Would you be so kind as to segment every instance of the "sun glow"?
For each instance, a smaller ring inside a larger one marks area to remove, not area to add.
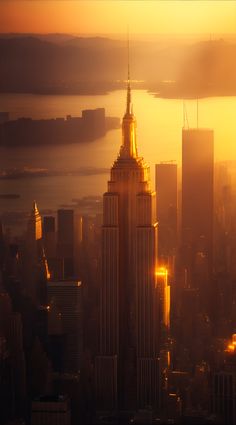
[[[42,0],[28,1],[22,0],[0,1],[0,26],[2,32],[43,32],[96,33],[124,33],[124,29],[128,23],[133,34],[143,33],[152,34],[160,33],[165,34],[203,33],[207,34],[226,33],[235,33],[236,4],[231,1],[213,1],[207,0],[203,2],[189,1],[124,1],[81,1],[63,0],[59,1],[51,0],[46,1]]]

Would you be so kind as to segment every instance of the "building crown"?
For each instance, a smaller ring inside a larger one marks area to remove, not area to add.
[[[131,99],[130,73],[129,52],[129,39],[128,42],[128,68],[127,89],[126,112],[125,112],[122,123],[122,144],[120,150],[120,157],[125,159],[130,158],[137,158],[138,154],[137,152],[136,135],[136,120],[133,111]]]

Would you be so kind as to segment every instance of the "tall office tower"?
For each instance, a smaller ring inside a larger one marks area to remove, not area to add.
[[[198,282],[194,282],[194,275],[196,267],[196,256],[199,251],[206,257],[209,275],[212,271],[213,253],[213,177],[214,157],[213,130],[205,129],[183,129],[182,134],[182,236],[183,256],[189,279],[188,283],[192,286],[198,286]]]
[[[74,260],[74,210],[59,209],[58,212],[58,257],[61,262],[61,270],[60,274],[59,274],[61,278],[69,278],[73,277],[74,273],[74,264],[73,266]]]
[[[82,287],[81,282],[75,281],[60,281],[58,282],[48,282],[48,303],[50,307],[48,319],[48,329],[49,335],[66,335],[65,350],[65,372],[78,372],[80,368],[80,364],[82,352]]]
[[[10,297],[8,293],[1,287],[0,290],[0,386],[1,408],[1,418],[3,423],[7,423],[14,416],[15,410],[14,387],[15,383],[13,377],[13,370],[11,358],[11,354],[9,350],[7,337],[8,325],[12,312],[12,305]]]
[[[12,363],[12,371],[14,379],[15,397],[15,406],[17,411],[22,414],[26,405],[26,372],[25,355],[23,347],[23,336],[22,321],[21,314],[16,312],[12,312],[9,322],[8,327],[7,336],[9,349],[11,353]]]
[[[14,385],[14,381],[12,377],[12,372],[11,355],[8,350],[6,338],[0,333],[0,389],[1,411],[1,419],[2,423],[9,423],[10,419],[14,416],[15,412],[15,402]]]
[[[81,276],[81,267],[82,247],[82,240],[83,222],[82,217],[78,212],[76,213],[75,211],[74,220],[74,273],[77,279],[80,273]]]
[[[14,388],[11,395],[7,394],[12,400],[12,407],[15,414],[22,414],[25,406],[26,398],[26,380],[25,357],[23,346],[22,323],[20,313],[13,312],[11,299],[7,292],[1,289],[0,290],[0,335],[6,339],[6,348],[9,356],[8,360],[11,374],[11,382]],[[3,360],[0,355],[1,370],[0,375],[0,393],[5,392],[4,383],[4,373],[5,373],[3,368],[4,364],[1,364],[1,360]],[[8,365],[4,362],[6,367]]]
[[[84,135],[88,138],[100,137],[104,135],[106,130],[105,112],[105,108],[98,108],[94,110],[83,110],[82,113],[82,123],[84,131]]]
[[[123,139],[119,154],[111,169],[111,175],[108,185],[108,191],[104,194],[103,203],[102,254],[101,320],[100,337],[100,356],[96,358],[96,390],[98,406],[103,409],[121,409],[142,408],[148,405],[155,408],[158,402],[158,304],[158,292],[155,280],[155,271],[157,260],[157,226],[155,222],[155,193],[150,190],[149,168],[142,158],[138,156],[136,141],[136,122],[131,105],[131,90],[128,82],[126,111],[123,118],[122,129]]]
[[[45,251],[45,252],[47,259],[54,259],[56,256],[56,236],[55,221],[55,217],[51,216],[45,216],[43,220],[43,240]]]
[[[159,257],[169,257],[175,255],[177,244],[177,164],[169,162],[156,164],[155,168],[157,203],[158,238],[158,251]]]

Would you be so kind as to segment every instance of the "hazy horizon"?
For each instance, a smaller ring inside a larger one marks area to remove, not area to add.
[[[51,1],[36,0],[32,1],[14,0],[6,1],[2,0],[0,4],[0,26],[4,32],[38,32],[45,33],[49,32],[72,33],[111,34],[126,33],[128,24],[131,34],[149,33],[147,34],[160,33],[167,34],[171,32],[178,34],[200,33],[198,34],[235,33],[236,2],[228,1],[178,1],[89,1],[84,2],[80,0],[72,1]]]

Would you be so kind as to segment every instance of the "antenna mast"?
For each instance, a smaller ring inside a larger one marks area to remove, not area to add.
[[[131,97],[130,77],[130,62],[129,45],[129,31],[127,28],[127,60],[128,64],[127,86],[127,98],[126,113],[128,114],[132,114]]]
[[[184,98],[183,100],[183,126],[184,130],[185,128],[189,129],[189,124],[188,119],[187,110]]]
[[[128,84],[130,84],[130,47],[129,32],[129,25],[127,28],[127,55],[128,71]]]
[[[199,116],[199,110],[198,105],[199,107],[198,102],[198,97],[197,100],[197,128],[198,130]]]

